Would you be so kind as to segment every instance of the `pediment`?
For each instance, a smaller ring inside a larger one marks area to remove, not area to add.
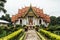
[[[38,15],[33,11],[32,7],[30,7],[27,12],[23,15],[23,17],[30,16],[38,17]]]

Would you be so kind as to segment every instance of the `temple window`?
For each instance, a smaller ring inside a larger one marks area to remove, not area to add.
[[[41,24],[41,18],[39,21],[39,24]]]
[[[22,24],[22,19],[20,19],[20,24]]]

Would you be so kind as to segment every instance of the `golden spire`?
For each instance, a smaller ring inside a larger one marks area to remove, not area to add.
[[[30,2],[30,7],[32,7],[32,4]]]

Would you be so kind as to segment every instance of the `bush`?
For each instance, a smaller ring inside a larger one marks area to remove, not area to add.
[[[23,28],[25,29],[26,32],[28,29],[28,27]]]
[[[46,40],[38,31],[37,33],[38,35],[41,39],[42,40]]]
[[[17,23],[16,27],[22,27],[22,25],[18,25]]]
[[[48,28],[48,31],[54,32],[52,31],[60,30],[60,26],[58,25],[52,26],[54,25],[50,25]]]
[[[4,26],[0,26],[0,38],[10,34],[11,33],[21,28],[19,27],[15,28],[11,25],[6,26],[8,27]]]
[[[8,24],[8,27],[12,27],[13,25],[12,24]]]
[[[25,36],[25,32],[22,36],[22,38],[21,36],[19,40],[23,40]]]
[[[36,25],[36,27],[39,27],[39,25]]]
[[[23,25],[23,27],[26,27],[26,25]]]
[[[40,29],[36,27],[35,30],[38,31]]]
[[[23,29],[19,29],[19,30],[14,32],[11,34],[7,36],[2,38],[4,40],[11,40],[9,39],[13,38],[23,31]]]
[[[1,30],[0,33],[0,38],[6,36],[6,32],[7,33],[5,30]]]
[[[42,29],[40,29],[40,32],[47,36],[52,40],[60,40],[60,36],[57,35],[47,31]]]

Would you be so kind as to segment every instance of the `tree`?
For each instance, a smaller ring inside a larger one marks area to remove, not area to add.
[[[55,16],[51,16],[50,18],[51,20],[50,25],[56,25],[57,21],[56,22],[56,17]]]
[[[4,10],[4,5],[6,2],[6,0],[0,0],[0,13],[2,10],[5,14],[6,12],[5,8]]]
[[[60,25],[60,16],[58,17],[57,17],[56,21],[58,22],[56,23]]]
[[[11,18],[9,14],[5,14],[5,15],[6,16],[2,15],[1,19],[4,20],[11,22]]]

